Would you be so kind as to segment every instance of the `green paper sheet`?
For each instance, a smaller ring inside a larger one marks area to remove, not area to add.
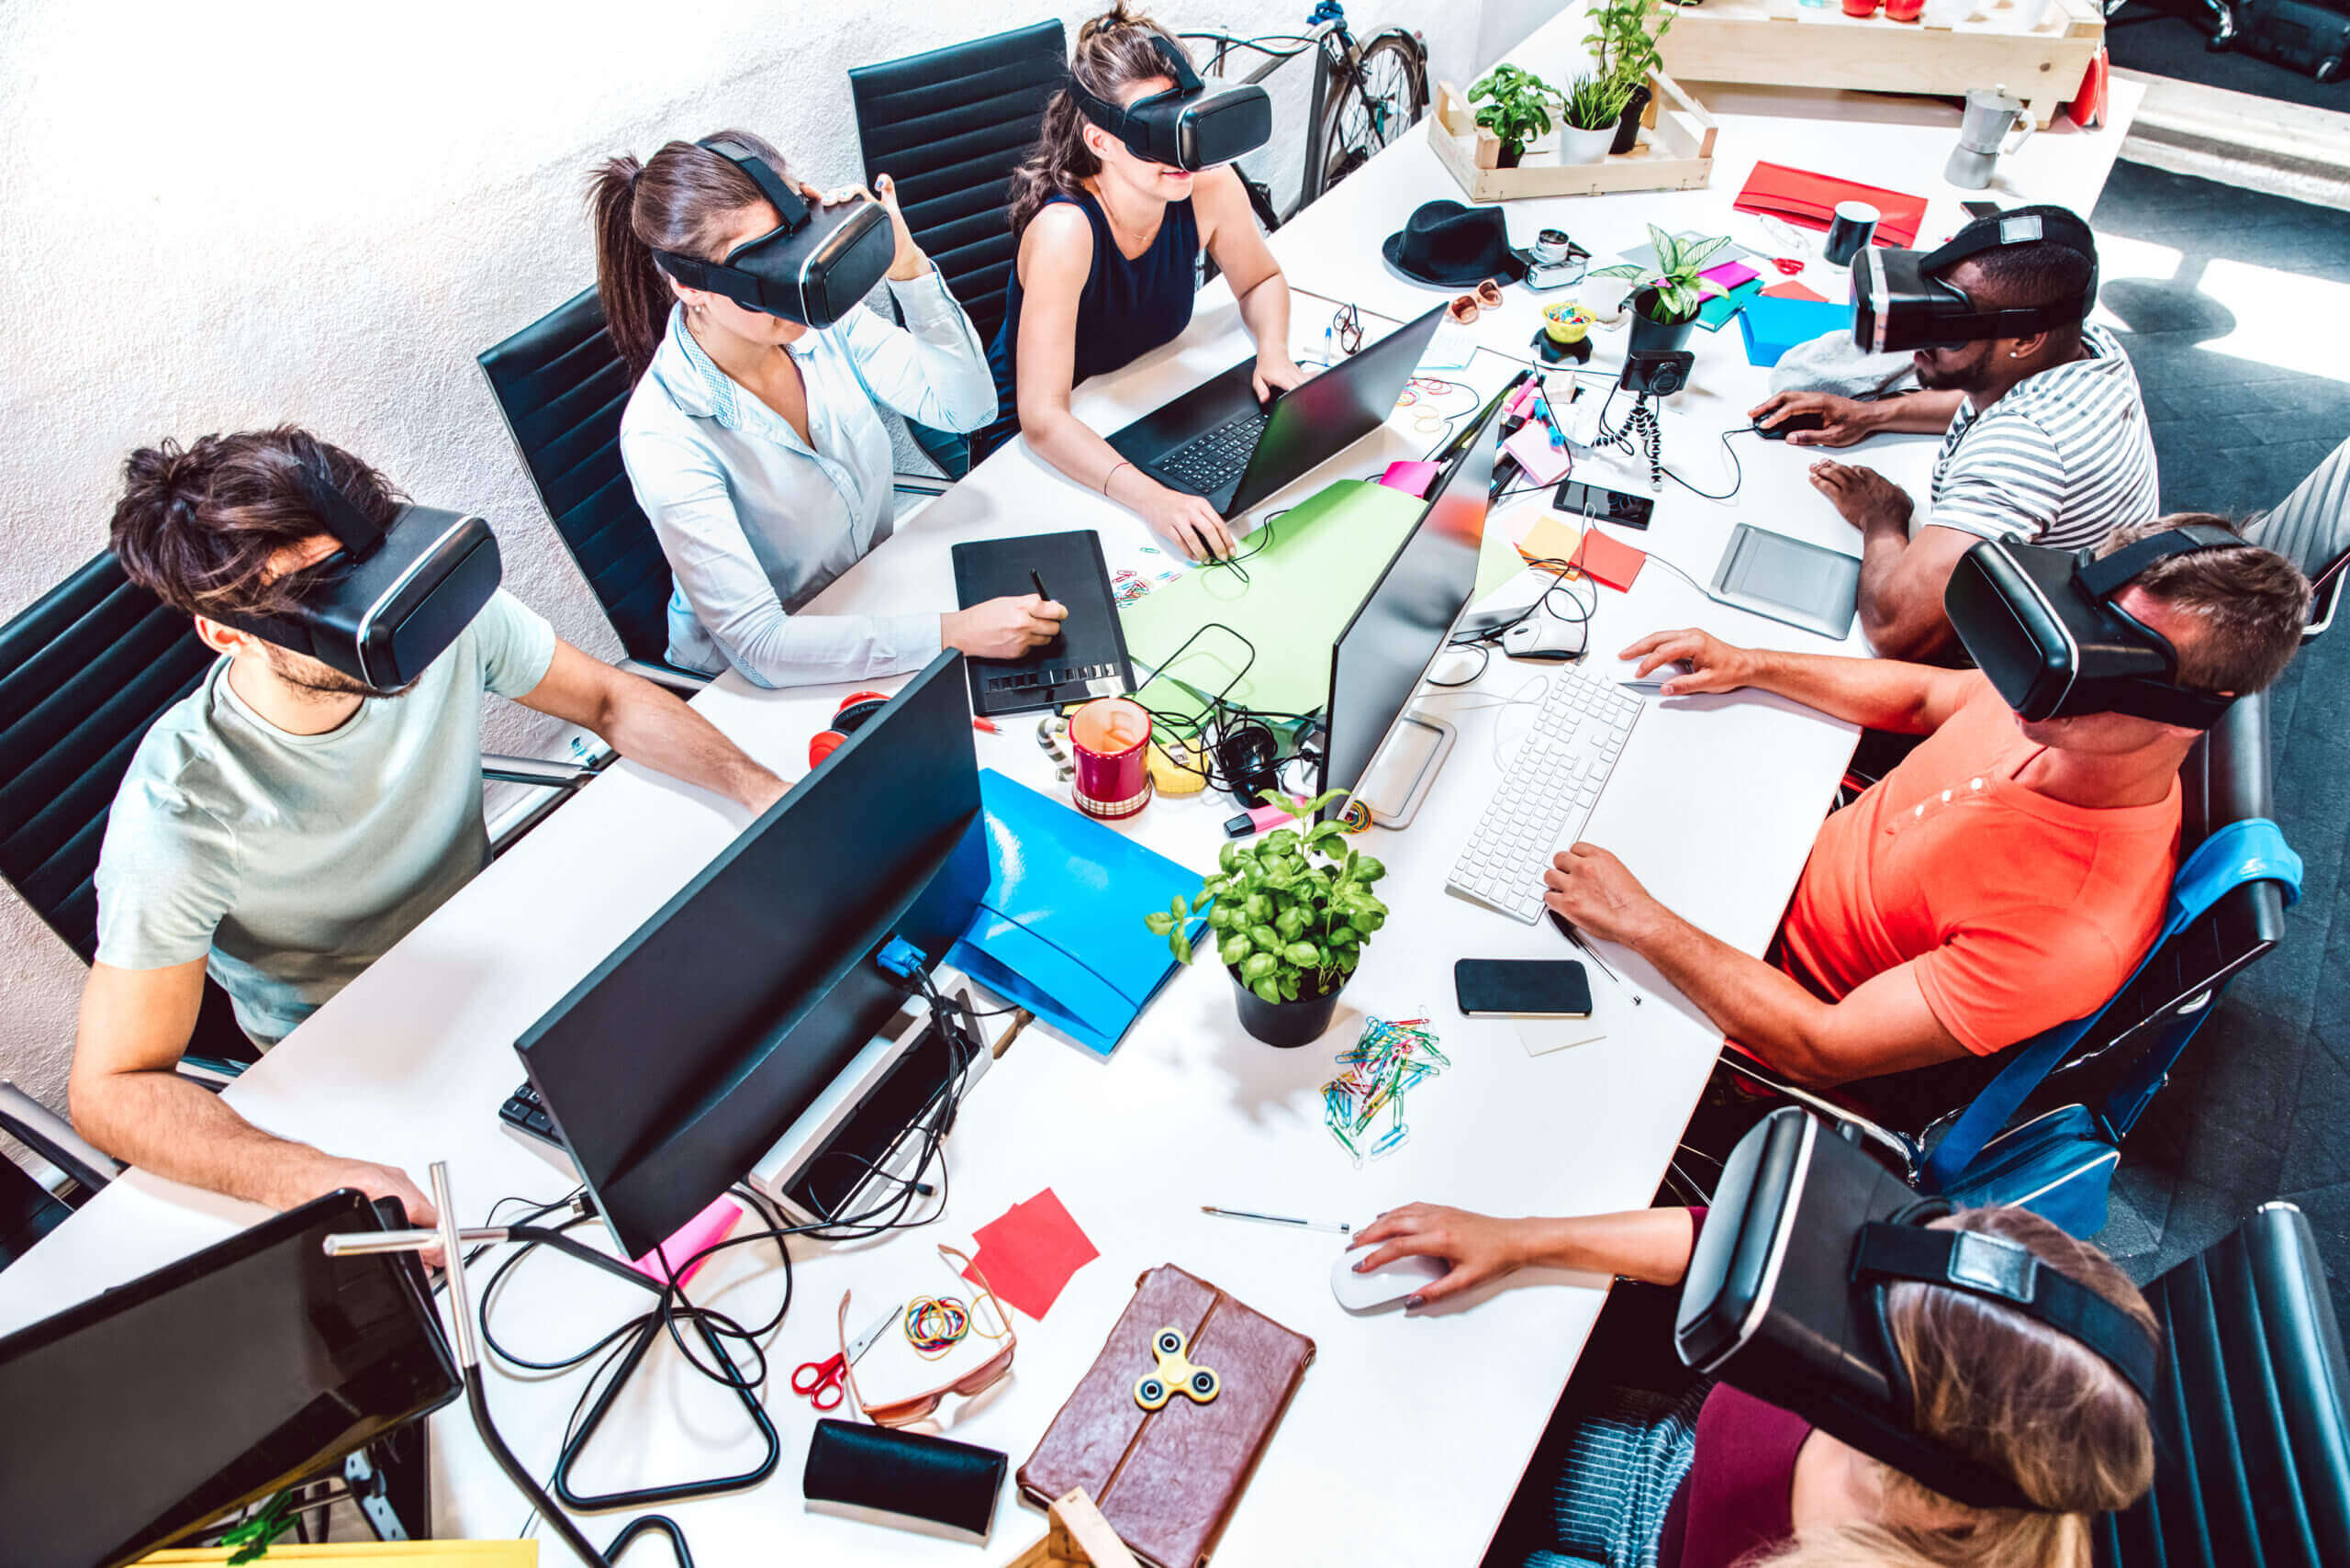
[[[1131,657],[1158,672],[1136,695],[1155,713],[1187,721],[1196,718],[1245,665],[1248,672],[1231,689],[1229,700],[1265,713],[1307,713],[1321,708],[1328,695],[1331,647],[1423,510],[1422,501],[1394,488],[1362,480],[1339,480],[1278,517],[1270,543],[1249,554],[1255,534],[1241,542],[1247,582],[1226,566],[1199,566],[1121,610],[1121,621]],[[1213,622],[1232,629],[1256,649],[1253,664],[1243,643],[1209,630],[1173,667],[1159,668],[1192,635]]]
[[[1744,308],[1748,301],[1761,293],[1763,286],[1762,280],[1758,277],[1739,286],[1728,293],[1708,298],[1701,306],[1697,319],[1700,325],[1709,331],[1718,330]]]

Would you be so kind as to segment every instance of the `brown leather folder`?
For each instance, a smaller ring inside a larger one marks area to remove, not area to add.
[[[1120,1539],[1152,1568],[1195,1568],[1206,1562],[1315,1351],[1315,1345],[1176,1266],[1168,1263],[1147,1271],[1094,1363],[1060,1410],[1017,1478],[1023,1495],[1042,1506],[1078,1486],[1086,1489]],[[1186,1360],[1216,1374],[1217,1396],[1202,1405],[1177,1390],[1155,1411],[1137,1404],[1136,1384],[1160,1366],[1153,1338],[1167,1327],[1184,1336]]]

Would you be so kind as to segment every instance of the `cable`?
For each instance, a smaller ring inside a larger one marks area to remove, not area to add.
[[[1733,483],[1728,490],[1718,494],[1701,489],[1661,463],[1662,427],[1660,418],[1647,393],[1639,394],[1623,429],[1609,431],[1606,420],[1620,382],[1611,386],[1601,410],[1599,432],[1592,443],[1593,450],[1612,448],[1636,457],[1635,439],[1640,442],[1650,464],[1651,489],[1661,489],[1662,479],[1669,478],[1699,498],[1720,503],[1735,498],[1742,487],[1742,465],[1729,441],[1734,434],[1753,433],[1751,427],[1730,427],[1719,432],[1720,442],[1733,470]]]

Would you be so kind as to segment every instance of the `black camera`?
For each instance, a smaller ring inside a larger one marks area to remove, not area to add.
[[[1619,387],[1641,396],[1669,397],[1681,391],[1688,383],[1694,365],[1694,353],[1682,350],[1633,350],[1628,354],[1619,381]]]

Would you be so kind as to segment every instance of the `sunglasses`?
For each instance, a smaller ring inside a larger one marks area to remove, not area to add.
[[[971,1313],[972,1330],[985,1338],[1002,1338],[1002,1348],[987,1361],[946,1384],[919,1395],[867,1406],[856,1387],[854,1363],[848,1357],[846,1326],[851,1294],[845,1291],[839,1310],[839,1329],[842,1355],[850,1397],[867,1418],[878,1426],[892,1428],[910,1426],[929,1417],[949,1394],[968,1398],[984,1392],[1010,1373],[1016,1347],[1016,1338],[1008,1314],[969,1257],[951,1247],[939,1243],[937,1251],[960,1267],[957,1271],[979,1287],[979,1300],[987,1302],[1002,1331],[999,1335],[982,1328],[977,1300]]]
[[[1448,308],[1449,319],[1465,325],[1473,322],[1482,310],[1498,310],[1504,302],[1501,286],[1497,280],[1490,278],[1477,285],[1473,292],[1457,297]]]

